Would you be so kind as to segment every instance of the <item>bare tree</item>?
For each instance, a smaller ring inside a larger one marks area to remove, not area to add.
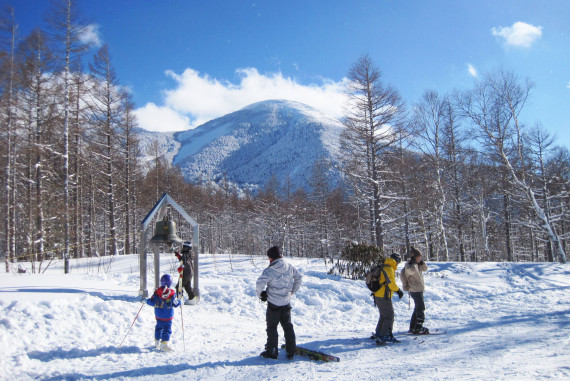
[[[561,220],[562,214],[553,215],[552,210],[553,200],[561,196],[551,192],[549,188],[549,177],[547,173],[546,165],[547,155],[553,150],[554,138],[539,125],[536,125],[530,132],[528,138],[529,143],[528,146],[533,163],[534,170],[532,172],[534,178],[537,184],[537,189],[536,194],[544,211],[545,217],[550,223],[555,224]],[[547,243],[547,252],[550,260],[553,260],[553,242],[549,239]]]
[[[54,57],[48,45],[46,35],[40,29],[36,29],[23,42],[20,48],[20,53],[22,57],[21,74],[22,83],[21,90],[21,99],[25,109],[24,113],[29,114],[28,127],[33,136],[32,149],[34,157],[33,168],[33,182],[35,186],[35,229],[36,233],[34,241],[37,245],[36,253],[41,259],[44,253],[46,239],[45,234],[44,204],[46,192],[44,185],[44,178],[50,169],[45,160],[46,153],[51,150],[48,140],[47,130],[53,117],[53,109],[50,97],[54,86],[53,76],[55,65]]]
[[[523,196],[540,221],[539,225],[552,242],[556,259],[562,263],[566,263],[566,255],[556,231],[544,210],[539,203],[534,190],[527,178],[523,150],[523,126],[519,118],[533,85],[528,80],[523,83],[512,73],[500,69],[492,73],[488,74],[483,82],[479,83],[475,89],[467,93],[460,99],[459,106],[466,117],[478,127],[479,141],[486,148],[488,153],[496,158],[503,164],[510,179]]]
[[[446,192],[443,186],[443,137],[445,121],[446,103],[435,91],[428,91],[424,93],[421,101],[414,108],[414,123],[417,127],[420,137],[418,147],[423,153],[425,158],[430,160],[433,170],[434,179],[438,192],[438,196],[436,202],[436,206],[438,211],[437,220],[438,233],[441,237],[443,245],[444,255],[444,260],[449,261],[449,254],[446,229],[444,225],[444,215],[446,208]]]
[[[119,121],[121,102],[121,98],[118,92],[118,81],[113,67],[112,67],[107,45],[99,49],[94,58],[94,62],[90,65],[90,69],[94,85],[92,92],[94,108],[93,118],[97,127],[97,135],[100,140],[96,143],[99,147],[98,154],[104,164],[102,172],[106,182],[106,199],[110,238],[110,255],[117,255],[116,209],[115,191],[115,162],[114,158],[117,151],[116,135]]]
[[[13,8],[7,8],[8,15],[3,15],[0,21],[0,29],[9,31],[9,52],[7,61],[2,63],[2,72],[7,74],[2,76],[2,82],[6,81],[7,90],[2,100],[3,103],[2,108],[6,110],[5,124],[6,144],[6,163],[5,186],[6,191],[5,196],[5,258],[6,272],[10,271],[10,262],[15,261],[15,231],[14,227],[15,223],[14,219],[15,195],[14,170],[13,166],[14,158],[12,144],[13,146],[14,116],[15,118],[14,99],[15,65],[14,61],[15,51],[15,45],[17,26],[15,20]]]
[[[134,104],[129,93],[123,92],[122,95],[123,105],[122,107],[124,111],[121,122],[121,145],[123,152],[125,169],[124,170],[125,222],[126,239],[125,240],[125,253],[131,253],[131,248],[135,248],[131,244],[135,235],[134,222],[132,219],[132,209],[134,205],[134,192],[133,188],[135,183],[134,178],[136,171],[138,148],[138,141],[134,130],[137,125],[136,118],[134,114]]]
[[[382,199],[382,171],[381,154],[388,148],[394,146],[400,136],[399,131],[403,128],[404,112],[404,104],[398,92],[394,89],[385,85],[382,81],[380,71],[376,68],[368,55],[362,55],[349,70],[346,92],[349,100],[343,122],[346,128],[341,137],[341,144],[343,148],[344,169],[349,178],[358,186],[361,196],[368,205],[370,241],[383,250],[384,246],[384,236],[381,205]]]
[[[449,174],[452,198],[453,197],[455,222],[456,226],[460,260],[465,262],[466,258],[466,252],[464,238],[464,221],[463,210],[464,210],[462,178],[462,169],[465,165],[464,150],[462,145],[466,139],[457,119],[456,111],[447,96],[443,101],[444,114],[443,149],[449,165]]]
[[[64,148],[63,156],[64,160],[63,170],[64,186],[64,272],[69,273],[70,227],[69,203],[70,195],[69,172],[70,153],[69,148],[70,92],[72,84],[72,78],[70,74],[71,61],[86,50],[87,46],[82,42],[80,38],[85,29],[86,25],[81,22],[75,1],[69,0],[59,0],[52,3],[53,7],[48,18],[54,33],[54,41],[60,45],[56,45],[63,54],[64,58],[64,63],[63,67],[64,75],[64,99],[63,110],[64,116],[63,120],[64,126],[63,130]]]
[[[72,158],[73,170],[70,176],[70,191],[72,191],[73,205],[73,216],[74,222],[72,228],[74,242],[73,247],[74,257],[77,258],[83,257],[85,252],[85,246],[81,244],[85,220],[82,201],[84,196],[83,192],[86,187],[84,168],[85,162],[85,142],[84,137],[87,125],[87,120],[89,113],[89,108],[86,100],[88,87],[86,86],[87,78],[80,70],[75,70],[73,74],[73,79],[72,88],[70,93],[72,106],[70,109],[70,136],[72,137],[70,141],[70,152],[73,152]]]

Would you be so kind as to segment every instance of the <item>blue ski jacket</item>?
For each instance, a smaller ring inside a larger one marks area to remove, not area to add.
[[[172,320],[174,316],[174,312],[173,308],[180,306],[181,303],[179,299],[175,298],[175,290],[169,288],[159,287],[154,293],[151,298],[147,299],[146,302],[149,305],[154,307],[155,317],[158,320],[164,321],[168,321]]]

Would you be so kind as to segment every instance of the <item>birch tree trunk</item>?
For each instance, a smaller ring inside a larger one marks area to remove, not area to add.
[[[70,111],[71,106],[70,101],[70,90],[72,86],[72,79],[70,71],[71,65],[71,60],[86,49],[86,45],[80,42],[80,36],[84,30],[85,26],[80,24],[75,1],[70,0],[59,0],[52,3],[53,8],[48,18],[52,27],[56,41],[60,43],[62,48],[64,60],[63,73],[64,80],[63,127],[63,164],[64,224],[64,273],[69,273],[70,242],[70,174],[69,172],[70,162],[69,137]]]
[[[6,134],[6,171],[5,188],[6,192],[5,213],[5,267],[7,274],[10,270],[10,263],[15,261],[15,233],[13,215],[13,210],[15,206],[14,190],[15,184],[13,181],[14,177],[13,170],[13,153],[12,149],[14,108],[14,95],[13,91],[15,78],[14,55],[16,32],[17,27],[14,17],[14,10],[10,7],[10,18],[6,20],[10,31],[10,45],[9,68],[8,80],[7,109]]]

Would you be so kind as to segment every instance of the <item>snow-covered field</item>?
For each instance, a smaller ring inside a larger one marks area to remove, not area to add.
[[[375,327],[378,315],[363,281],[353,281],[329,274],[323,260],[288,258],[303,273],[303,285],[293,301],[292,313],[298,344],[340,357],[339,363],[316,362],[300,356],[289,362],[282,350],[277,361],[259,357],[265,342],[265,306],[254,295],[255,281],[268,262],[266,258],[237,255],[201,255],[200,300],[197,306],[185,306],[175,314],[171,354],[151,350],[155,322],[152,308],[142,304],[138,295],[139,283],[138,256],[130,256],[72,261],[72,272],[64,276],[61,262],[53,264],[43,275],[0,273],[0,379],[5,380],[268,380],[382,380],[499,380],[570,379],[570,265],[547,263],[431,263],[426,278],[426,327],[447,331],[445,335],[416,337],[405,335],[411,313],[407,294],[402,300],[394,299],[396,315],[395,333],[403,343],[380,348],[367,338]],[[162,254],[161,271],[174,275],[177,263],[173,255]],[[153,274],[149,273],[149,284],[153,284]]]

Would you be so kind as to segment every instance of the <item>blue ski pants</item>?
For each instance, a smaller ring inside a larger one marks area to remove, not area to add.
[[[165,341],[169,341],[170,337],[172,333],[172,320],[168,321],[158,320],[157,318],[156,322],[155,333],[155,339],[158,340]]]

